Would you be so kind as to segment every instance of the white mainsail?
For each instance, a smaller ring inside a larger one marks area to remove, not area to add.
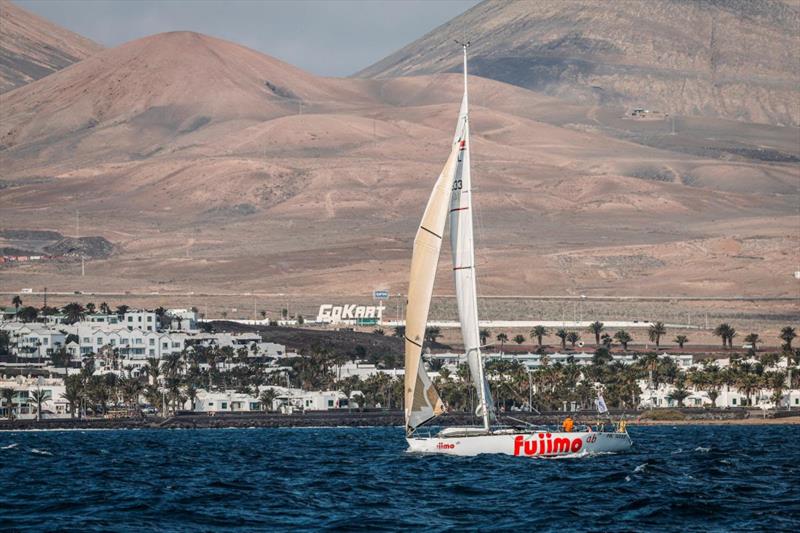
[[[450,214],[450,237],[457,302],[464,346],[470,373],[476,389],[479,404],[477,411],[483,418],[485,428],[489,430],[490,418],[493,412],[491,395],[485,375],[480,349],[480,340],[477,305],[476,268],[474,254],[473,219],[472,212],[470,161],[469,117],[468,105],[466,45],[464,45],[464,93],[453,143],[459,150],[451,197]]]
[[[407,433],[411,433],[415,428],[443,412],[444,404],[421,363],[421,355],[433,287],[448,210],[448,202],[452,187],[458,155],[458,147],[454,146],[448,159],[435,184],[415,237],[412,257],[406,314],[405,345],[405,375],[404,380],[405,402],[405,421]]]

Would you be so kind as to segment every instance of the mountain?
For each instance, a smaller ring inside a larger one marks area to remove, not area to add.
[[[0,93],[4,93],[50,74],[88,57],[102,50],[102,46],[84,37],[49,22],[21,8],[6,0],[0,0]]]
[[[458,71],[460,59],[452,53],[453,39],[470,39],[471,73],[554,95],[573,102],[655,110],[673,114],[707,116],[778,125],[800,126],[800,3],[775,0],[630,0],[623,2],[607,2],[600,0],[487,0],[355,75],[361,77],[379,78]]]
[[[36,249],[21,236],[52,230],[71,237],[78,209],[82,235],[103,237],[113,245],[113,255],[86,263],[86,278],[68,261],[1,266],[4,285],[58,290],[259,292],[348,295],[386,287],[394,293],[405,291],[412,239],[427,198],[449,148],[462,91],[462,76],[450,73],[379,79],[322,78],[240,45],[191,32],[172,32],[144,38],[113,48],[3,95],[3,116],[0,125],[0,230],[0,247]],[[664,121],[632,121],[605,107],[580,104],[491,79],[472,76],[470,92],[479,274],[483,294],[689,294],[693,295],[792,294],[797,256],[797,129],[713,119],[681,118],[671,136]],[[451,272],[443,256],[438,289],[449,293]],[[635,140],[609,133],[624,127],[641,130]],[[662,138],[658,147],[643,141]]]

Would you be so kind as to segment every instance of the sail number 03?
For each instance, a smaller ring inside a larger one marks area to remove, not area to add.
[[[455,190],[461,190],[462,188],[462,180],[454,180],[453,186],[452,189]]]

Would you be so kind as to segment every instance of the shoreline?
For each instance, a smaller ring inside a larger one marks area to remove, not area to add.
[[[403,427],[403,415],[401,411],[354,412],[314,412],[298,414],[261,413],[221,414],[211,416],[204,414],[182,414],[164,419],[155,417],[130,419],[82,419],[20,420],[0,420],[0,432],[29,431],[58,431],[165,429],[223,429],[240,428],[245,429],[268,428],[336,428]],[[615,422],[623,416],[628,426],[655,426],[788,425],[800,425],[800,413],[788,413],[784,416],[751,416],[746,412],[717,414],[717,418],[711,418],[709,413],[688,414],[684,419],[662,420],[639,418],[643,413],[626,413],[612,416]],[[529,413],[513,413],[518,422],[539,425],[560,425],[567,413],[540,415]],[[436,425],[444,427],[451,426],[469,426],[477,423],[472,415],[452,413],[442,417]],[[594,424],[599,421],[596,415],[573,413],[576,424]],[[513,422],[506,419],[501,422]]]

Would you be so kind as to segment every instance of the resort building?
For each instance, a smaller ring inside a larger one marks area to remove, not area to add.
[[[36,418],[37,405],[33,400],[35,390],[44,393],[46,400],[41,403],[42,418],[70,418],[68,402],[62,398],[65,392],[63,380],[57,378],[53,379],[38,378],[19,376],[13,378],[2,376],[0,380],[0,390],[7,389],[13,389],[14,393],[10,406],[5,398],[1,400],[0,417],[8,418],[10,408],[12,417],[22,419],[29,419]]]

